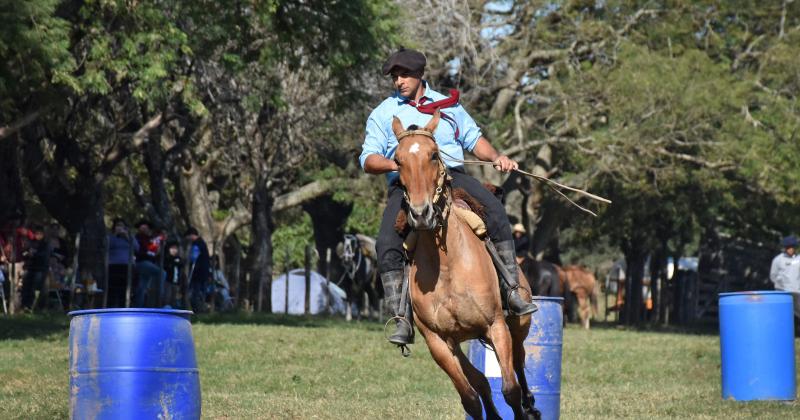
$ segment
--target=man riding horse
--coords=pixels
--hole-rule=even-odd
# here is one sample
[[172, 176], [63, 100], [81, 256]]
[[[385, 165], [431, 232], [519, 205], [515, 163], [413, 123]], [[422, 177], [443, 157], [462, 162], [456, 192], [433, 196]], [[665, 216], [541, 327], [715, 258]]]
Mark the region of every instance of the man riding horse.
[[[425, 56], [418, 51], [401, 48], [390, 56], [383, 66], [383, 74], [391, 76], [396, 91], [373, 110], [367, 121], [365, 138], [359, 164], [370, 174], [386, 174], [388, 185], [387, 204], [382, 219], [377, 243], [378, 265], [387, 303], [396, 317], [396, 328], [389, 338], [390, 343], [402, 346], [413, 342], [412, 314], [400, 307], [404, 278], [405, 260], [403, 246], [404, 239], [395, 229], [395, 222], [404, 200], [403, 186], [399, 182], [398, 165], [394, 158], [399, 143], [392, 129], [393, 116], [399, 118], [404, 126], [415, 125], [424, 127], [438, 108], [444, 123], [438, 125], [434, 136], [452, 180], [452, 188], [462, 188], [484, 207], [488, 236], [494, 245], [508, 273], [517, 273], [514, 244], [507, 214], [501, 202], [477, 180], [466, 173], [460, 163], [449, 158], [463, 159], [463, 149], [469, 150], [480, 160], [493, 163], [495, 168], [506, 173], [516, 169], [519, 165], [507, 156], [500, 154], [482, 134], [480, 128], [458, 102], [458, 91], [452, 90], [449, 98], [434, 90], [422, 79], [426, 62]], [[524, 299], [518, 292], [519, 285], [517, 275], [501, 276], [500, 286], [505, 305], [512, 314], [524, 315], [536, 311], [536, 305]], [[400, 316], [405, 316], [407, 322], [401, 321]]]

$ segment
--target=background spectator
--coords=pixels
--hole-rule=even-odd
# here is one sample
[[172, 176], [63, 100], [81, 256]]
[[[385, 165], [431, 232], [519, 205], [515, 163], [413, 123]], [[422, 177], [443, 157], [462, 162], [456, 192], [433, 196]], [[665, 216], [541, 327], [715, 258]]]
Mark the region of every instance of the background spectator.
[[189, 253], [189, 257], [191, 265], [189, 277], [190, 281], [190, 297], [192, 310], [196, 313], [201, 313], [206, 311], [205, 302], [205, 290], [210, 274], [210, 259], [208, 249], [206, 243], [199, 235], [198, 231], [195, 228], [191, 227], [186, 230], [186, 238], [190, 241], [191, 245]]
[[182, 308], [183, 306], [179, 298], [184, 276], [184, 261], [179, 254], [179, 244], [175, 241], [169, 241], [166, 246], [167, 254], [164, 259], [164, 270], [166, 273], [165, 290], [163, 300], [168, 307], [175, 308]]
[[800, 257], [796, 253], [796, 249], [798, 245], [798, 240], [793, 234], [783, 238], [781, 243], [785, 250], [773, 259], [770, 271], [770, 279], [773, 283], [776, 290], [784, 291], [792, 293], [794, 304], [794, 314], [796, 318], [800, 318]]
[[108, 242], [109, 249], [108, 256], [109, 270], [108, 295], [107, 306], [112, 308], [115, 307], [124, 307], [126, 303], [126, 294], [128, 279], [128, 272], [129, 264], [133, 264], [133, 255], [138, 252], [138, 242], [133, 239], [129, 233], [127, 225], [123, 219], [115, 218], [112, 227], [112, 231], [109, 235]]
[[[0, 230], [0, 247], [2, 247], [7, 266], [6, 296], [9, 301], [10, 309], [13, 313], [14, 308], [19, 308], [19, 294], [21, 290], [24, 267], [24, 259], [23, 254], [27, 248], [29, 239], [32, 239], [32, 233], [24, 227], [24, 220], [21, 215], [15, 214], [10, 217]], [[13, 284], [14, 293], [11, 293]]]
[[[156, 264], [162, 237], [157, 237], [152, 234], [151, 226], [149, 222], [143, 220], [137, 223], [137, 233], [135, 239], [137, 243], [136, 248], [136, 269], [138, 282], [136, 288], [134, 307], [145, 307], [148, 290], [152, 288], [157, 288], [160, 292], [165, 272]], [[159, 294], [154, 294], [157, 299]]]
[[45, 238], [43, 226], [37, 225], [32, 228], [33, 238], [29, 247], [25, 253], [25, 274], [23, 279], [22, 292], [22, 306], [24, 310], [32, 310], [35, 297], [35, 291], [42, 291], [46, 279], [49, 271], [50, 263], [50, 244]]
[[218, 305], [221, 311], [227, 311], [233, 309], [233, 303], [230, 294], [230, 286], [220, 266], [220, 261], [218, 255], [214, 255], [211, 259], [212, 265], [212, 276], [214, 289], [219, 302], [213, 302], [213, 304]]

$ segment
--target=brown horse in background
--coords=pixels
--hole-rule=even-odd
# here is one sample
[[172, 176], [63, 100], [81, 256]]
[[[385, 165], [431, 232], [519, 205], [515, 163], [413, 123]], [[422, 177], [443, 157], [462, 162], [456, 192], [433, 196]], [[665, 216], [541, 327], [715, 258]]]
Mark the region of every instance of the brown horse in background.
[[521, 269], [531, 286], [534, 296], [564, 297], [564, 284], [566, 277], [560, 267], [556, 264], [546, 261], [539, 261], [527, 255], [523, 257], [516, 257]]
[[574, 265], [569, 265], [559, 269], [564, 277], [563, 281], [565, 285], [565, 298], [568, 293], [572, 293], [577, 300], [578, 306], [578, 314], [581, 325], [586, 329], [590, 329], [590, 315], [598, 316], [598, 306], [599, 286], [593, 273], [582, 266]]
[[[424, 129], [404, 129], [399, 119], [394, 118], [392, 128], [399, 141], [395, 159], [399, 167], [400, 180], [405, 189], [408, 225], [414, 230], [410, 235], [416, 238], [414, 248], [410, 255], [409, 286], [415, 324], [424, 337], [434, 360], [449, 376], [459, 394], [465, 411], [475, 419], [483, 418], [481, 399], [489, 418], [500, 419], [492, 400], [490, 386], [485, 376], [474, 367], [460, 348], [460, 342], [479, 338], [494, 349], [500, 366], [504, 399], [513, 410], [515, 419], [537, 419], [541, 416], [533, 407], [533, 399], [524, 375], [525, 349], [523, 345], [530, 326], [530, 315], [504, 317], [497, 274], [485, 244], [473, 232], [471, 228], [452, 211], [452, 198], [445, 167], [432, 134], [440, 120], [438, 110]], [[527, 281], [520, 281], [520, 294], [529, 299], [530, 289]]]

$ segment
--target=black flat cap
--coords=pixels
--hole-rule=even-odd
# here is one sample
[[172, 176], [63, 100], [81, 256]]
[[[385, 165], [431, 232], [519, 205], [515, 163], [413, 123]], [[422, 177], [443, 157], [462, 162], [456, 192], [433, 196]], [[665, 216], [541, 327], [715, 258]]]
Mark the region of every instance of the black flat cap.
[[389, 74], [394, 67], [399, 67], [414, 72], [423, 72], [426, 64], [426, 59], [424, 55], [418, 51], [401, 47], [401, 48], [390, 56], [384, 64], [382, 69], [384, 75]]

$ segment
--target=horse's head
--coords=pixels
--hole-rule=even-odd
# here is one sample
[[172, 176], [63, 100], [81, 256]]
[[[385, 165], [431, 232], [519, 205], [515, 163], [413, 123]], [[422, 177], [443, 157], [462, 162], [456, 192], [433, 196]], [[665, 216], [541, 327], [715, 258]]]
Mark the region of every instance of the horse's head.
[[400, 182], [404, 186], [408, 208], [408, 223], [413, 229], [426, 230], [434, 229], [437, 224], [436, 202], [441, 196], [445, 178], [445, 167], [439, 155], [438, 147], [434, 139], [433, 134], [440, 120], [440, 115], [437, 110], [433, 117], [423, 129], [416, 129], [412, 126], [410, 130], [405, 130], [398, 118], [393, 119], [392, 128], [399, 142], [395, 155], [395, 160], [399, 167]]
[[345, 266], [349, 266], [355, 263], [357, 255], [359, 251], [359, 245], [357, 237], [354, 235], [349, 234], [345, 234], [342, 244], [342, 250], [339, 256]]

